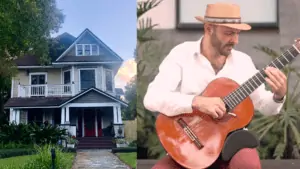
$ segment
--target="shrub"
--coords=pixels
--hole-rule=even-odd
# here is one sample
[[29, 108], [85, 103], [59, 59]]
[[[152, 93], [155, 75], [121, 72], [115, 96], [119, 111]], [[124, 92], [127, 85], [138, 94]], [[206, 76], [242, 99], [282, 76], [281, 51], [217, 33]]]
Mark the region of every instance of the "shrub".
[[1, 126], [0, 131], [1, 131], [0, 136], [0, 141], [4, 144], [13, 143], [11, 142], [18, 144], [30, 144], [34, 143], [43, 145], [48, 143], [53, 144], [57, 143], [59, 139], [65, 137], [67, 134], [67, 129], [62, 129], [58, 126], [50, 125], [44, 125], [40, 126], [35, 123], [31, 124], [22, 124], [22, 123], [17, 125], [14, 123], [10, 123], [12, 124]]
[[37, 152], [38, 152], [37, 156], [33, 157], [33, 159], [27, 162], [21, 169], [47, 169], [51, 168], [52, 164], [51, 151], [52, 147], [54, 149], [56, 154], [55, 161], [55, 168], [60, 169], [65, 169], [70, 168], [69, 163], [72, 159], [73, 161], [73, 156], [65, 156], [67, 155], [63, 154], [62, 149], [56, 146], [46, 145], [45, 145], [41, 147], [36, 147]]
[[0, 158], [7, 158], [17, 156], [28, 155], [35, 154], [36, 152], [36, 150], [34, 149], [4, 149], [0, 150]]

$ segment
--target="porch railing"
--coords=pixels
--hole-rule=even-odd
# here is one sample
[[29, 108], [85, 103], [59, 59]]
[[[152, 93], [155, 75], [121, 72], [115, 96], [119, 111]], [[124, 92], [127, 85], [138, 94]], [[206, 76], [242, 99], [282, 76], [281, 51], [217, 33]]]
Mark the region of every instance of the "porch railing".
[[52, 85], [47, 84], [43, 85], [18, 85], [18, 97], [23, 97], [42, 96], [46, 96], [44, 97], [51, 96], [72, 96], [73, 93], [71, 92], [74, 92], [74, 86], [73, 88], [71, 84], [64, 84]]

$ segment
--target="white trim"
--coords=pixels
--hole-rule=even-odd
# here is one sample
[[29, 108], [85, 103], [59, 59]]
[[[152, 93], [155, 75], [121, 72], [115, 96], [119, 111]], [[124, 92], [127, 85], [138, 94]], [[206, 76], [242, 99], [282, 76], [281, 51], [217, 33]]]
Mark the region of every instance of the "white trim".
[[[103, 70], [104, 75], [103, 73], [104, 77], [104, 87], [105, 91], [111, 92], [114, 93], [115, 92], [114, 87], [114, 81], [113, 83], [114, 79], [114, 74], [113, 70], [109, 69], [103, 67], [104, 72]], [[106, 81], [107, 81], [106, 76], [106, 71], [111, 73], [111, 76], [112, 80], [111, 78], [112, 84], [112, 91], [107, 90]]]
[[71, 70], [72, 69], [68, 69], [63, 71], [62, 72], [62, 83], [60, 84], [65, 84], [65, 82], [63, 81], [65, 81], [64, 77], [64, 73], [69, 71], [70, 73], [70, 86], [72, 84], [72, 80], [71, 75], [72, 77]]
[[46, 85], [48, 81], [47, 76], [47, 72], [33, 72], [29, 73], [29, 85], [33, 85], [31, 83], [31, 75], [45, 75], [45, 83]]
[[117, 103], [112, 102], [110, 103], [70, 103], [66, 106], [71, 107], [106, 107], [115, 106], [119, 106], [119, 104]]
[[61, 80], [60, 84], [63, 84], [63, 68], [61, 68]]
[[84, 122], [84, 110], [82, 107], [81, 111], [82, 117], [82, 137], [86, 136], [85, 135], [85, 131]]
[[78, 73], [79, 71], [78, 76], [79, 81], [78, 79], [79, 92], [80, 90], [81, 92], [81, 70], [94, 70], [95, 80], [95, 86], [96, 88], [97, 78], [97, 73], [96, 75], [97, 71], [96, 69], [98, 68], [78, 68]]
[[[98, 44], [76, 44], [75, 46], [75, 50], [76, 56], [98, 56], [100, 55], [99, 46]], [[85, 47], [88, 46], [89, 46], [90, 50], [90, 54], [89, 55], [85, 54]], [[78, 46], [82, 46], [82, 55], [79, 55], [78, 52]], [[93, 46], [96, 46], [97, 48], [96, 52], [98, 53], [94, 54], [93, 55], [92, 50]]]
[[116, 56], [118, 58], [122, 61], [124, 60], [119, 56], [111, 49], [96, 36], [88, 29], [85, 29], [73, 43], [73, 44], [69, 46], [69, 48], [64, 51], [56, 60], [57, 62], [60, 59], [72, 49], [75, 45], [76, 44], [83, 38], [86, 33], [88, 33], [94, 38], [98, 41], [99, 45], [101, 45], [107, 50], [112, 53], [112, 55]]
[[14, 90], [13, 91], [14, 87], [14, 78], [12, 76], [11, 85], [11, 98], [13, 98]]
[[112, 99], [116, 101], [125, 106], [129, 106], [128, 105], [127, 103], [122, 103], [124, 102], [117, 99], [112, 96], [109, 95], [104, 92], [97, 90], [93, 88], [89, 88], [91, 89], [84, 91], [86, 92], [81, 92], [77, 97], [73, 97], [73, 98], [67, 101], [61, 105], [59, 106], [63, 106], [76, 99], [88, 92], [92, 90], [93, 90], [99, 93]]
[[98, 114], [96, 109], [94, 109], [95, 123], [95, 136], [98, 137], [99, 137], [98, 134], [98, 121], [97, 117], [98, 119]]

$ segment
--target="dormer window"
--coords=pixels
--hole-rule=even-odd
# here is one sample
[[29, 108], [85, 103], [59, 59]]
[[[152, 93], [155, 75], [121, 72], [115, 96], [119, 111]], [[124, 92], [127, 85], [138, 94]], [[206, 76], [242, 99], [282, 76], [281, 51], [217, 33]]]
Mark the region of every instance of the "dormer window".
[[95, 56], [99, 55], [99, 46], [95, 44], [76, 44], [76, 56]]

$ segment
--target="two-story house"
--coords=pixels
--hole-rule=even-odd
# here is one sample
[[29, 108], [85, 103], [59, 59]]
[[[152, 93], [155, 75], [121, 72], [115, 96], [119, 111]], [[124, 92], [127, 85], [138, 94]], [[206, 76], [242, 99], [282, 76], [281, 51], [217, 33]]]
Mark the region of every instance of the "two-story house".
[[[124, 128], [121, 116], [121, 106], [128, 106], [127, 103], [120, 99], [115, 89], [114, 78], [118, 70], [123, 63], [123, 59], [113, 51], [87, 28], [76, 38], [66, 32], [56, 38], [57, 44], [50, 49], [51, 64], [43, 67], [39, 62], [38, 57], [34, 56], [25, 56], [17, 60], [18, 72], [16, 76], [12, 78], [11, 97], [4, 107], [10, 110], [10, 122], [23, 123], [29, 123], [31, 122], [42, 123], [46, 121], [51, 124], [69, 127], [70, 132], [78, 137], [99, 137], [107, 135], [103, 130], [112, 123], [114, 124], [116, 136], [120, 127]], [[120, 135], [124, 136], [124, 131]]]

